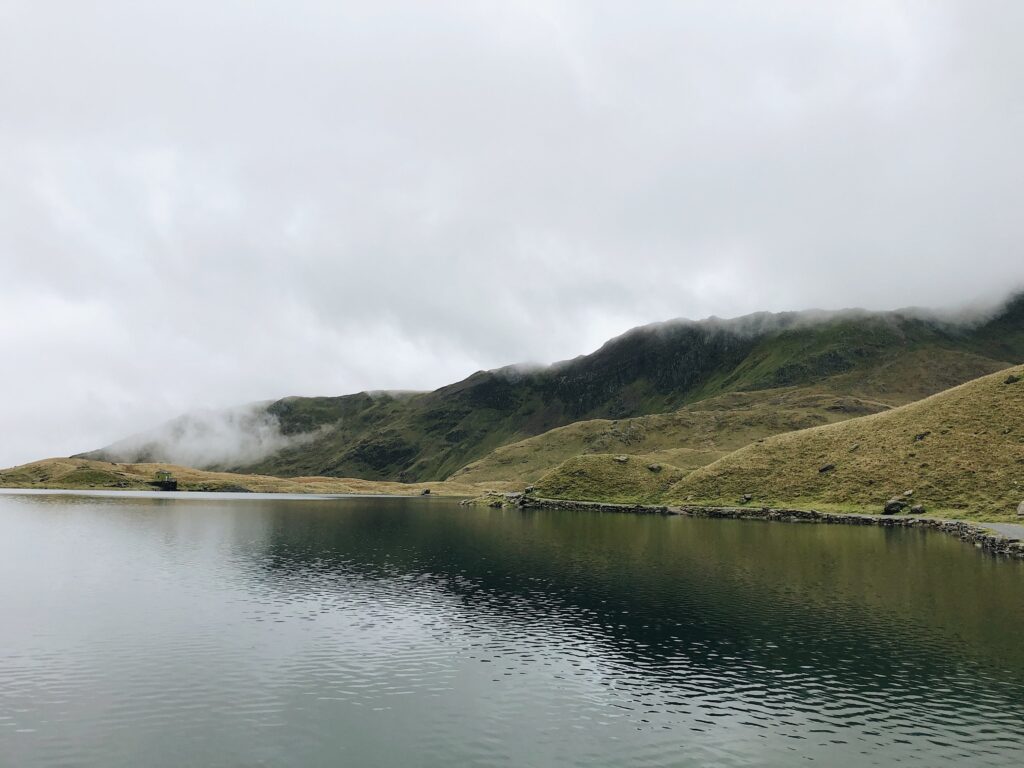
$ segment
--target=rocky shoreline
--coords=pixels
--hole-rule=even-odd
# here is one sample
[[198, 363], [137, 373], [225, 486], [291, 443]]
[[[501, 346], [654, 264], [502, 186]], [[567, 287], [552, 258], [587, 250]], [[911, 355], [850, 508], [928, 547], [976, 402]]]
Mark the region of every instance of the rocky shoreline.
[[549, 499], [527, 494], [509, 494], [511, 503], [522, 508], [546, 508], [641, 514], [677, 515], [708, 518], [762, 520], [795, 523], [820, 523], [932, 529], [954, 536], [993, 555], [1024, 559], [1024, 541], [988, 529], [982, 524], [965, 521], [906, 515], [875, 515], [764, 507], [714, 507], [694, 505], [677, 506], [606, 503]]

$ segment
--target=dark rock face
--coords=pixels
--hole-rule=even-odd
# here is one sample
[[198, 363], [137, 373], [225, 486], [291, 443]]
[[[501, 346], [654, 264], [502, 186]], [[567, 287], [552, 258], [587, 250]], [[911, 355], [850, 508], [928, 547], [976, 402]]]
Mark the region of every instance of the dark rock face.
[[1017, 382], [1021, 381], [1021, 377], [1016, 375], [1011, 375], [1003, 382], [1008, 385], [1017, 383]]
[[923, 514], [925, 511], [925, 506], [918, 504], [920, 505], [915, 505], [911, 507], [910, 512], [913, 514]]
[[370, 467], [393, 466], [400, 466], [414, 457], [416, 453], [416, 447], [404, 440], [402, 436], [395, 433], [382, 432], [359, 441], [350, 451], [352, 458]]
[[818, 472], [823, 474], [830, 472], [835, 469], [835, 464], [829, 463], [819, 468]]
[[590, 355], [556, 366], [537, 380], [536, 384], [546, 400], [556, 399], [566, 404], [573, 419], [595, 411], [611, 417], [626, 415], [634, 409], [622, 397], [623, 390], [638, 381], [646, 382], [644, 388], [648, 396], [666, 396], [671, 399], [698, 386], [712, 372], [732, 370], [748, 355], [757, 343], [757, 336], [734, 324], [678, 322], [630, 331], [610, 341]]
[[906, 501], [900, 497], [893, 497], [884, 505], [883, 514], [888, 515], [896, 514], [901, 512], [908, 506]]

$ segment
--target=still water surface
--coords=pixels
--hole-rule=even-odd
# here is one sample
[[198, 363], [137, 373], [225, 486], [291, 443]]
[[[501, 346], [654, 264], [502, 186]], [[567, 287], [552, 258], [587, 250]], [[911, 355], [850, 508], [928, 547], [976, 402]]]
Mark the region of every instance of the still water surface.
[[959, 541], [931, 532], [563, 512], [466, 509], [441, 499], [226, 499], [0, 495], [0, 764], [7, 766], [604, 766], [1020, 766], [1024, 760], [1024, 566], [986, 556]]

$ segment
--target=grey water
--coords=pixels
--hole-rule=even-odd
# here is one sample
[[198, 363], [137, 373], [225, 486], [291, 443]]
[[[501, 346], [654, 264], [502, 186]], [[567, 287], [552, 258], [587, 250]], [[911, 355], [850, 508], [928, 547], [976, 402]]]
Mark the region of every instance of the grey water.
[[442, 499], [316, 499], [2, 494], [0, 498], [0, 766], [748, 766], [1020, 766], [1024, 755], [1024, 568], [934, 532], [573, 512], [470, 509]]

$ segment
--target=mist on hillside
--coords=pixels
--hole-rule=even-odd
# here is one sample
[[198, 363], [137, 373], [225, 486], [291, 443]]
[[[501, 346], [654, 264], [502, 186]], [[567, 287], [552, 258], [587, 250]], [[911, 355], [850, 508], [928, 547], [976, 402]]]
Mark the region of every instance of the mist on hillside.
[[[625, 338], [644, 333], [657, 334], [670, 333], [680, 328], [690, 327], [716, 333], [727, 333], [744, 339], [801, 328], [810, 328], [833, 322], [872, 319], [897, 323], [905, 318], [968, 329], [979, 326], [1000, 315], [1011, 304], [1024, 301], [1024, 286], [997, 297], [982, 297], [960, 303], [954, 306], [937, 308], [909, 306], [887, 311], [878, 311], [855, 307], [839, 309], [825, 309], [813, 308], [796, 311], [774, 312], [763, 311], [730, 318], [711, 316], [701, 319], [677, 318], [636, 327], [606, 342], [604, 346]], [[569, 360], [554, 364], [563, 365], [573, 361]]]
[[225, 410], [203, 410], [186, 414], [165, 423], [154, 429], [134, 435], [100, 450], [82, 455], [86, 457], [121, 462], [138, 462], [157, 461], [201, 468], [226, 468], [258, 461], [283, 449], [308, 441], [311, 435], [286, 435], [282, 433], [277, 417], [266, 411], [267, 403], [254, 403]]

